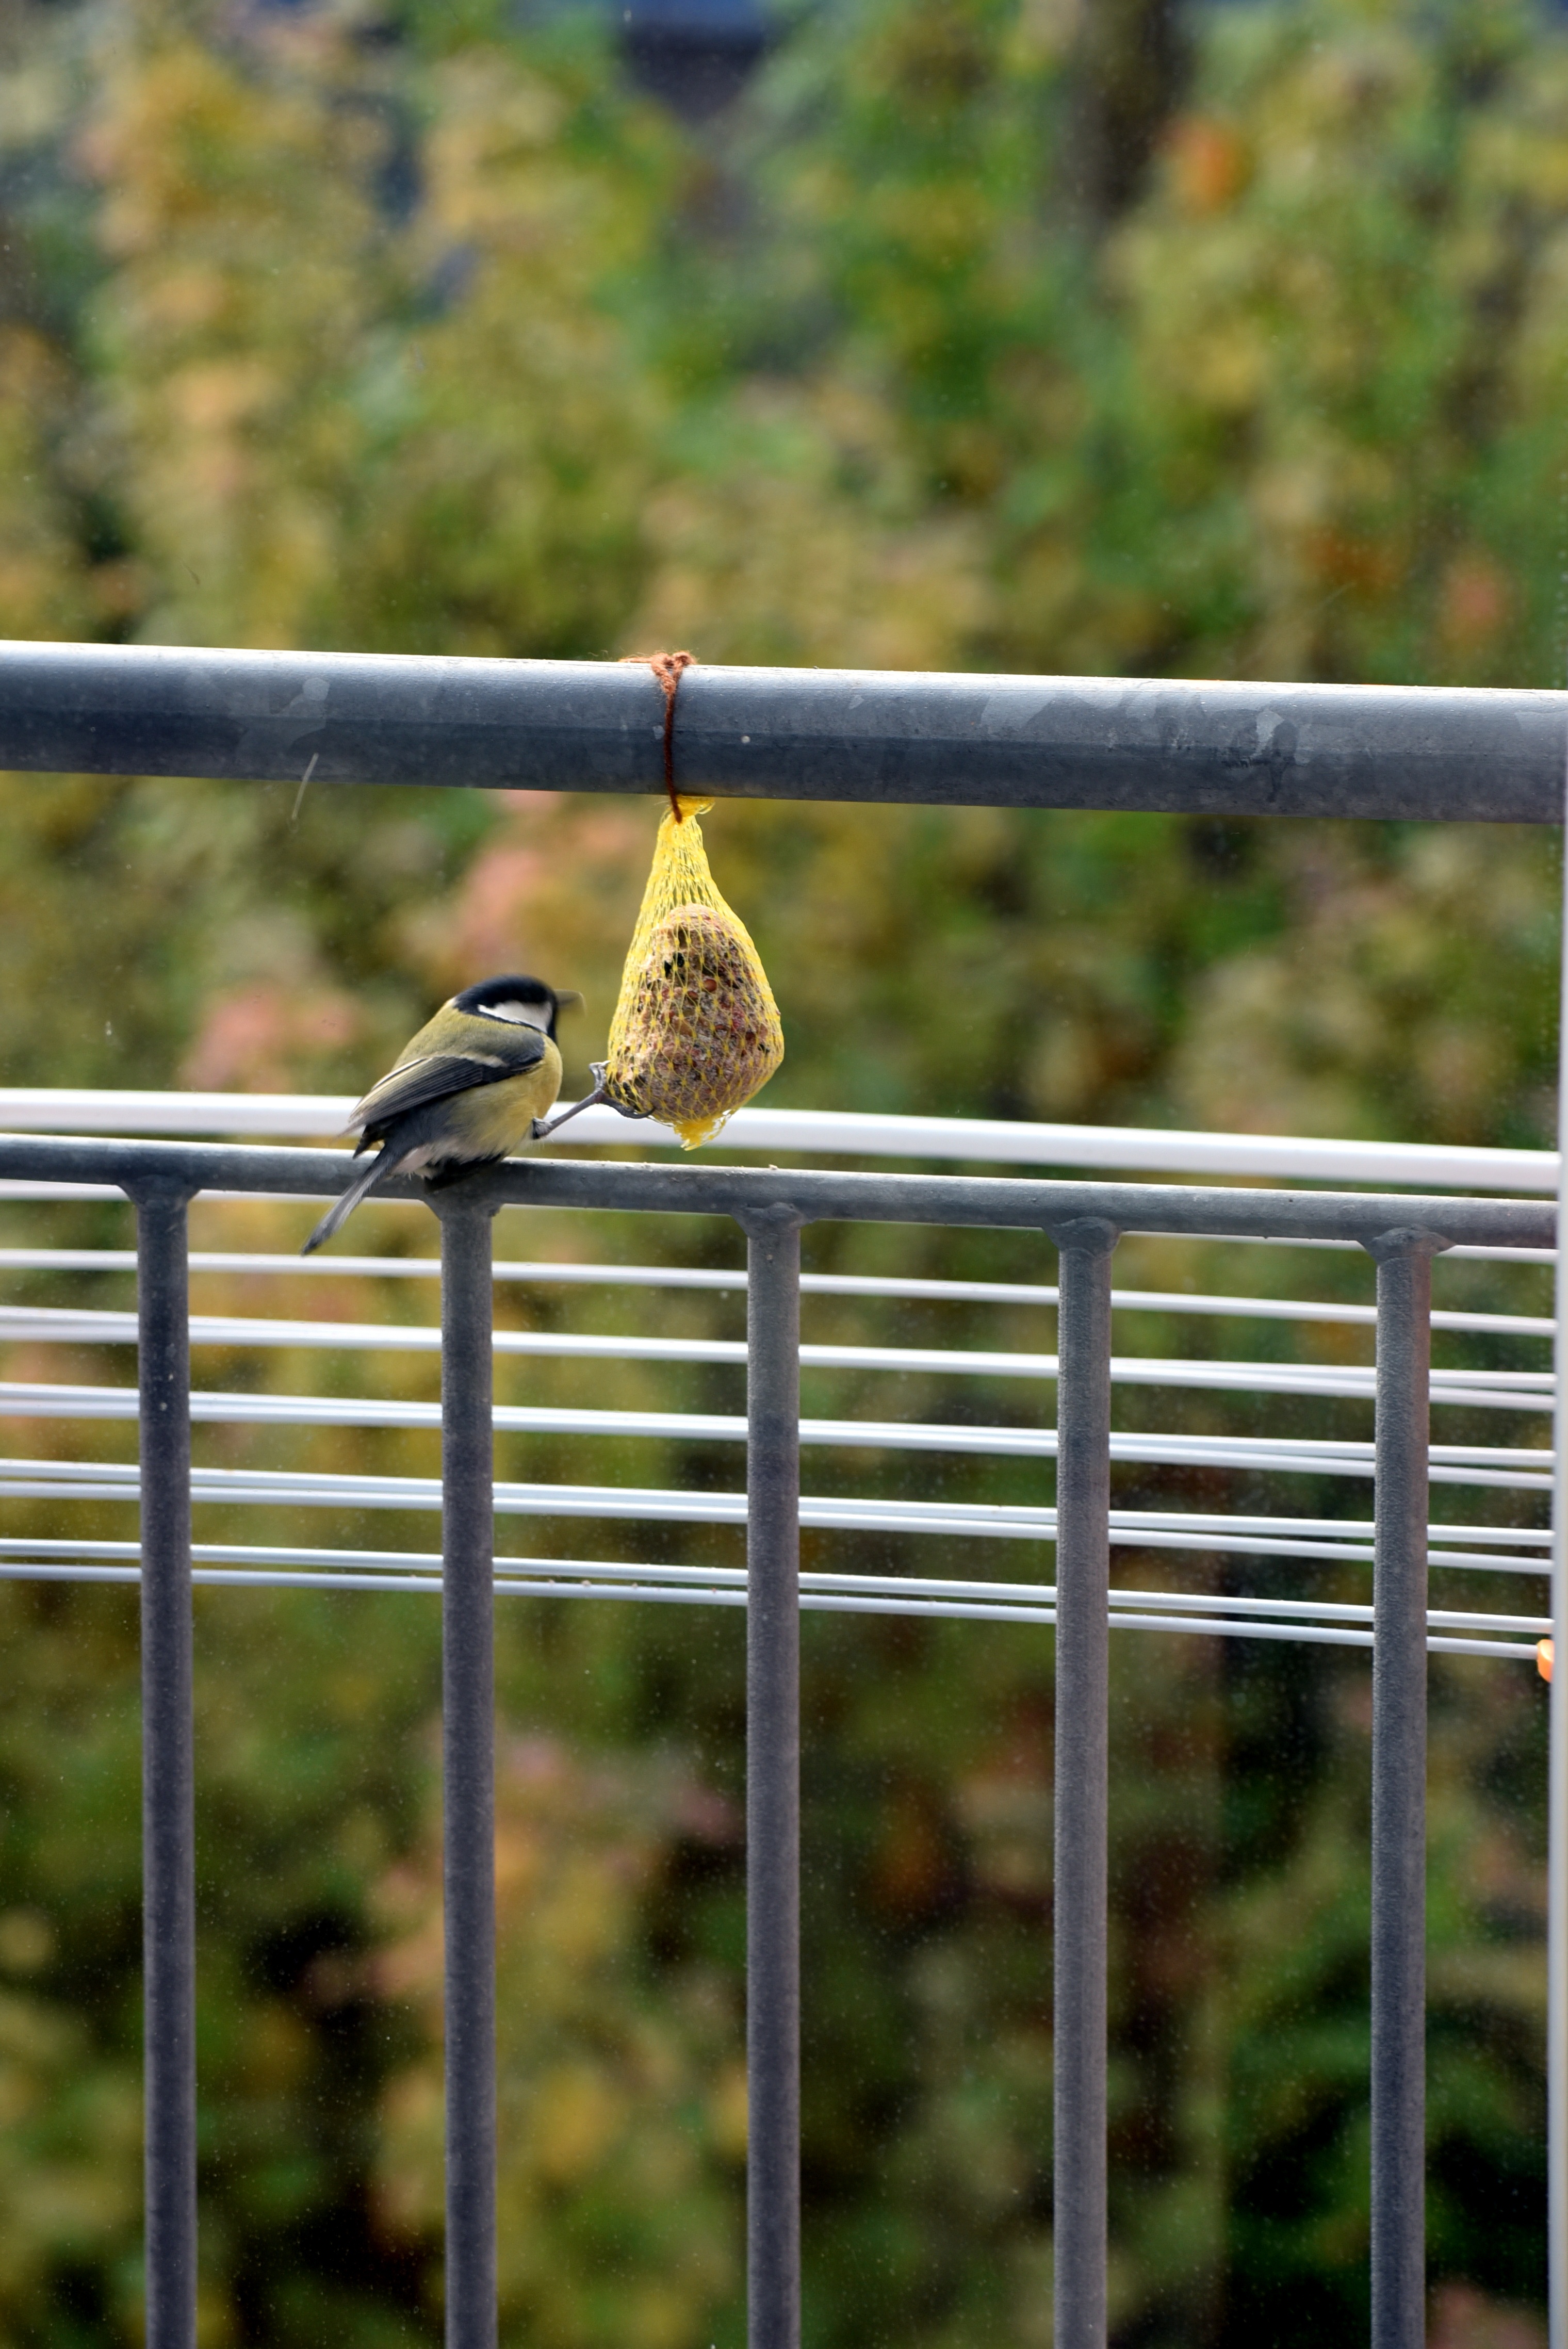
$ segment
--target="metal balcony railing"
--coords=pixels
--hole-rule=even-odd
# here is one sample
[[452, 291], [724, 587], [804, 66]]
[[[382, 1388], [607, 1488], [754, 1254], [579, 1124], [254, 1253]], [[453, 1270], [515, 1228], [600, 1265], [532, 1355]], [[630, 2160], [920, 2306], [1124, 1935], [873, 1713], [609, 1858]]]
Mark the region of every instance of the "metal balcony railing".
[[[0, 1313], [0, 1335], [138, 1347], [138, 1388], [13, 1382], [0, 1404], [27, 1417], [137, 1417], [139, 1462], [0, 1462], [0, 1495], [135, 1502], [138, 1541], [5, 1540], [0, 1573], [139, 1579], [143, 1629], [149, 2344], [191, 2349], [196, 2305], [191, 1584], [198, 1579], [440, 1591], [444, 1627], [448, 2338], [452, 2349], [490, 2349], [495, 2339], [492, 1609], [498, 1590], [735, 1606], [748, 1610], [748, 2326], [753, 2349], [799, 2349], [799, 1619], [801, 1607], [934, 1611], [1055, 1625], [1055, 2339], [1059, 2349], [1105, 2344], [1108, 1640], [1113, 1624], [1372, 1647], [1372, 2338], [1377, 2349], [1417, 2349], [1424, 2336], [1424, 1789], [1428, 1648], [1460, 1648], [1523, 1669], [1548, 1621], [1568, 1632], [1561, 1547], [1553, 1550], [1551, 1617], [1428, 1607], [1428, 1571], [1545, 1571], [1548, 1526], [1430, 1519], [1432, 1485], [1552, 1497], [1552, 1450], [1430, 1441], [1434, 1406], [1551, 1412], [1556, 1389], [1543, 1368], [1431, 1370], [1431, 1329], [1538, 1343], [1562, 1325], [1545, 1317], [1432, 1310], [1433, 1259], [1479, 1252], [1563, 1266], [1557, 1207], [1545, 1197], [1442, 1195], [1445, 1185], [1544, 1194], [1557, 1184], [1545, 1153], [1455, 1154], [1443, 1160], [1318, 1143], [1293, 1178], [1403, 1187], [1325, 1191], [539, 1159], [476, 1176], [428, 1199], [440, 1225], [440, 1330], [191, 1314], [187, 1206], [199, 1193], [321, 1198], [343, 1187], [347, 1160], [321, 1151], [88, 1136], [0, 1136], [0, 1196], [118, 1191], [135, 1206], [135, 1250], [9, 1249], [15, 1270], [136, 1270], [137, 1313], [35, 1306]], [[682, 688], [674, 752], [682, 785], [759, 796], [1556, 822], [1563, 815], [1563, 695], [697, 669]], [[19, 645], [0, 648], [0, 763], [26, 769], [662, 792], [662, 697], [645, 672], [605, 666]], [[746, 1342], [493, 1330], [494, 1279], [566, 1279], [567, 1268], [491, 1261], [491, 1221], [512, 1205], [730, 1218], [746, 1238]], [[1165, 1309], [1171, 1293], [1115, 1288], [1115, 1248], [1127, 1233], [1362, 1250], [1377, 1263], [1375, 1306], [1182, 1295], [1181, 1311], [1371, 1320], [1375, 1365], [1157, 1360], [1112, 1350], [1112, 1314]], [[985, 1226], [1024, 1235], [1013, 1283], [833, 1282], [841, 1291], [1055, 1308], [1055, 1353], [800, 1344], [802, 1228], [839, 1221]], [[192, 1421], [426, 1426], [437, 1414], [423, 1402], [191, 1392], [191, 1349], [206, 1343], [439, 1347], [439, 1479], [192, 1468]], [[494, 1353], [631, 1355], [745, 1367], [745, 1416], [494, 1405]], [[498, 1427], [745, 1442], [743, 1494], [493, 1482]], [[868, 1445], [1055, 1459], [1053, 1507], [800, 1496], [801, 1447]], [[1055, 1430], [799, 1417], [800, 1365], [1055, 1381]], [[1354, 1519], [1110, 1509], [1111, 1463], [1121, 1458], [1371, 1480], [1375, 1508]], [[1214, 1137], [1101, 1136], [1098, 1160], [1056, 1128], [1028, 1135], [914, 1121], [879, 1146], [903, 1154], [1186, 1172], [1183, 1148], [1211, 1145], [1197, 1171], [1292, 1178], [1278, 1145]], [[1112, 1433], [1112, 1387], [1135, 1381], [1369, 1403], [1370, 1438]], [[497, 1516], [554, 1515], [745, 1522], [745, 1569], [493, 1557]], [[1055, 1542], [1053, 1583], [799, 1572], [800, 1525]], [[1111, 1588], [1117, 1546], [1371, 1564], [1370, 1605]], [[1568, 1731], [1561, 1676], [1553, 1688], [1551, 2028], [1553, 2342], [1568, 2347]], [[192, 1508], [213, 1502], [439, 1511], [440, 1554], [192, 1542]], [[730, 1136], [799, 1150], [810, 1124], [758, 1110]], [[74, 1124], [135, 1128], [126, 1096]], [[375, 1261], [377, 1272], [433, 1278], [433, 1262]], [[645, 1266], [630, 1287], [698, 1278]]]
[[[137, 1464], [14, 1458], [0, 1463], [0, 1497], [137, 1503], [140, 1539], [0, 1539], [0, 1575], [140, 1581], [144, 1640], [150, 2337], [175, 2340], [195, 2270], [191, 1585], [194, 1582], [439, 1592], [443, 1603], [449, 2316], [454, 2341], [484, 2343], [494, 2325], [492, 1600], [509, 1593], [746, 1606], [748, 1621], [749, 2308], [754, 2343], [793, 2344], [799, 2307], [798, 1612], [805, 1608], [1053, 1624], [1057, 1631], [1056, 1968], [1057, 2338], [1084, 2344], [1104, 2339], [1107, 1634], [1117, 1627], [1370, 1645], [1374, 1671], [1373, 1940], [1374, 2284], [1385, 2312], [1422, 2307], [1425, 1658], [1429, 1648], [1530, 1661], [1551, 1618], [1428, 1606], [1428, 1566], [1480, 1573], [1544, 1571], [1548, 1527], [1429, 1520], [1432, 1482], [1547, 1495], [1549, 1452], [1429, 1442], [1431, 1406], [1550, 1411], [1550, 1370], [1429, 1369], [1429, 1330], [1541, 1343], [1553, 1322], [1520, 1313], [1431, 1310], [1431, 1259], [1449, 1251], [1552, 1260], [1553, 1210], [1534, 1200], [591, 1163], [552, 1154], [435, 1194], [440, 1256], [320, 1258], [186, 1250], [186, 1205], [198, 1192], [316, 1197], [340, 1188], [349, 1162], [335, 1154], [149, 1140], [3, 1138], [0, 1175], [11, 1198], [118, 1189], [136, 1204], [136, 1248], [7, 1247], [0, 1269], [138, 1274], [138, 1309], [0, 1306], [0, 1339], [139, 1349], [139, 1385], [0, 1384], [0, 1407], [22, 1417], [139, 1419]], [[1123, 1231], [1361, 1249], [1377, 1260], [1376, 1305], [1114, 1287], [1113, 1253]], [[730, 1216], [747, 1236], [747, 1271], [491, 1260], [491, 1219], [510, 1205]], [[1055, 1242], [1057, 1278], [994, 1283], [801, 1275], [801, 1228], [840, 1220], [997, 1226]], [[746, 1444], [746, 1490], [693, 1493], [616, 1485], [494, 1484], [491, 1444], [497, 1429]], [[800, 1496], [801, 1445], [985, 1452], [1056, 1462], [1055, 1506]], [[855, 1418], [800, 1421], [799, 1368], [1014, 1378], [1057, 1384], [1056, 1431]], [[494, 1355], [743, 1365], [746, 1415], [493, 1404]], [[493, 1330], [495, 1282], [747, 1289], [747, 1340]], [[800, 1343], [801, 1294], [994, 1303], [1057, 1311], [1056, 1352]], [[441, 1426], [440, 1478], [191, 1467], [192, 1423]], [[441, 1402], [191, 1391], [191, 1347], [440, 1350]], [[1110, 1508], [1115, 1458], [1373, 1479], [1375, 1514], [1351, 1518]], [[1366, 1325], [1376, 1336], [1376, 1367], [1119, 1355], [1110, 1346], [1116, 1310]], [[1109, 1396], [1116, 1382], [1371, 1403], [1372, 1438], [1112, 1433]], [[191, 1274], [316, 1272], [440, 1280], [440, 1326], [190, 1312]], [[745, 1524], [745, 1568], [493, 1556], [493, 1524], [510, 1515]], [[799, 1571], [800, 1526], [1056, 1544], [1054, 1581]], [[1117, 1546], [1373, 1567], [1371, 1604], [1112, 1588], [1109, 1561]], [[191, 1542], [192, 1507], [213, 1504], [439, 1511], [439, 1553]], [[206, 1117], [281, 1115], [245, 1102]]]

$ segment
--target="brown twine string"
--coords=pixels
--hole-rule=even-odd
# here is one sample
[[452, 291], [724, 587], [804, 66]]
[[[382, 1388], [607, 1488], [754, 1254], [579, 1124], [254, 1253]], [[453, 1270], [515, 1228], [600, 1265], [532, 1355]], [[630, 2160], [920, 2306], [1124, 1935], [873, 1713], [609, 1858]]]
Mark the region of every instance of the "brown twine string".
[[676, 792], [674, 771], [674, 729], [677, 694], [682, 675], [696, 660], [690, 651], [679, 650], [621, 657], [623, 663], [649, 666], [665, 696], [664, 742], [665, 781], [676, 823], [685, 821]]

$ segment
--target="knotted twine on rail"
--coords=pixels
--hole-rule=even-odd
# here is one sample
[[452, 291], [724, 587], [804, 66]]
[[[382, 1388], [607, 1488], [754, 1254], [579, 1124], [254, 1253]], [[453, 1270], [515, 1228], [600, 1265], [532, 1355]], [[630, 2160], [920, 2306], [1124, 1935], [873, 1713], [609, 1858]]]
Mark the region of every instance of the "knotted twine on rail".
[[621, 657], [623, 664], [647, 665], [663, 689], [665, 699], [663, 740], [665, 786], [676, 823], [684, 820], [674, 776], [674, 730], [676, 700], [681, 678], [686, 668], [694, 665], [695, 657], [689, 651], [681, 650]]

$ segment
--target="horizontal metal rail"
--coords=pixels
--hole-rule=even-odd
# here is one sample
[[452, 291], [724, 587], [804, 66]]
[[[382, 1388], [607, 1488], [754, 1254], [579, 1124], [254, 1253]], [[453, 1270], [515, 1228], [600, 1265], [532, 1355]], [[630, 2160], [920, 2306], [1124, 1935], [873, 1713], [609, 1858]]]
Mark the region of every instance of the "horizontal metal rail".
[[[1188, 1185], [1042, 1181], [1029, 1177], [895, 1174], [726, 1166], [540, 1160], [516, 1161], [465, 1178], [465, 1188], [488, 1207], [521, 1206], [742, 1217], [781, 1206], [808, 1222], [879, 1222], [1056, 1232], [1085, 1217], [1103, 1218], [1125, 1234], [1175, 1234], [1191, 1237], [1331, 1238], [1367, 1246], [1395, 1226], [1422, 1228], [1439, 1245], [1555, 1248], [1555, 1213], [1545, 1201], [1366, 1193], [1197, 1189]], [[0, 1177], [106, 1184], [120, 1188], [156, 1180], [214, 1193], [294, 1197], [337, 1196], [357, 1170], [349, 1153], [82, 1137], [0, 1135]], [[386, 1195], [429, 1203], [430, 1194], [417, 1177], [397, 1176], [385, 1186]]]
[[[1559, 692], [698, 667], [683, 678], [675, 717], [675, 771], [681, 787], [753, 798], [1166, 811], [1188, 813], [1561, 822], [1568, 698]], [[242, 779], [661, 793], [665, 787], [663, 692], [646, 667], [621, 664], [10, 642], [0, 647], [0, 768]]]
[[[1108, 1627], [1374, 1646], [1373, 1608], [1351, 1603], [1234, 1599], [1111, 1587]], [[212, 1587], [438, 1593], [444, 1587], [440, 1554], [287, 1548], [239, 1545], [194, 1545], [192, 1581]], [[1056, 1622], [1055, 1586], [954, 1581], [938, 1578], [801, 1573], [798, 1602], [800, 1609], [1033, 1623], [1048, 1628]], [[662, 1603], [748, 1604], [746, 1569], [500, 1556], [496, 1558], [493, 1589], [497, 1596], [618, 1599]], [[41, 1542], [0, 1548], [0, 1579], [133, 1583], [139, 1579], [137, 1544]], [[1430, 1609], [1427, 1616], [1430, 1651], [1536, 1659], [1535, 1641], [1550, 1629], [1551, 1617]], [[1491, 1638], [1454, 1638], [1461, 1630], [1499, 1634]]]
[[[1109, 1373], [1114, 1384], [1373, 1400], [1376, 1372], [1371, 1366], [1295, 1364], [1240, 1360], [1112, 1356]], [[193, 1314], [189, 1324], [192, 1346], [437, 1353], [442, 1345], [439, 1330], [417, 1326]], [[801, 1344], [801, 1368], [951, 1376], [981, 1376], [1055, 1380], [1059, 1372], [1056, 1355], [985, 1350]], [[502, 1356], [745, 1366], [748, 1350], [742, 1340], [542, 1331], [497, 1330], [493, 1350]], [[0, 1307], [0, 1341], [135, 1344], [136, 1316], [111, 1309]], [[1553, 1371], [1437, 1371], [1429, 1372], [1432, 1402], [1470, 1407], [1550, 1412], [1555, 1385]]]
[[[192, 1499], [199, 1505], [433, 1511], [442, 1505], [439, 1478], [322, 1471], [222, 1469], [192, 1468]], [[1057, 1511], [1045, 1506], [804, 1495], [800, 1502], [800, 1524], [812, 1529], [892, 1532], [967, 1538], [1053, 1540]], [[722, 1525], [746, 1523], [746, 1495], [613, 1484], [581, 1485], [500, 1480], [493, 1486], [496, 1515], [631, 1519], [651, 1522]], [[0, 1461], [0, 1499], [72, 1498], [83, 1501], [135, 1500], [140, 1489], [136, 1464], [40, 1461]], [[1202, 1539], [1177, 1538], [1179, 1520], [1161, 1523], [1161, 1513], [1118, 1512], [1112, 1536], [1129, 1545], [1268, 1553], [1267, 1519], [1199, 1518]], [[1477, 1537], [1491, 1538], [1493, 1528], [1477, 1527]], [[1490, 1562], [1483, 1549], [1475, 1562]], [[1243, 1527], [1232, 1539], [1226, 1528]]]
[[[1559, 1162], [1556, 1151], [1028, 1121], [939, 1117], [883, 1112], [783, 1109], [766, 1105], [743, 1108], [726, 1123], [720, 1146], [727, 1152], [807, 1154], [813, 1163], [835, 1156], [964, 1161], [968, 1163], [1227, 1178], [1250, 1175], [1275, 1182], [1313, 1181], [1519, 1194], [1555, 1192]], [[0, 1132], [93, 1134], [325, 1140], [341, 1135], [355, 1102], [350, 1095], [301, 1095], [46, 1087], [0, 1087]], [[605, 1145], [676, 1149], [678, 1137], [655, 1121], [627, 1122], [610, 1109], [584, 1111], [552, 1151]]]
[[[1297, 1557], [1320, 1563], [1372, 1563], [1374, 1526], [1365, 1521], [1112, 1509], [1108, 1533], [1111, 1547], [1181, 1550], [1202, 1554]], [[1023, 1504], [972, 1504], [805, 1495], [799, 1500], [799, 1523], [810, 1529], [1050, 1542], [1057, 1538], [1058, 1515], [1054, 1507]], [[305, 1472], [223, 1470], [192, 1469], [192, 1500], [196, 1505], [367, 1508], [432, 1512], [442, 1506], [439, 1479]], [[747, 1523], [747, 1495], [609, 1484], [585, 1485], [501, 1481], [494, 1485], [495, 1515], [738, 1526]], [[135, 1464], [54, 1463], [0, 1462], [0, 1499], [45, 1498], [134, 1502], [141, 1491]], [[1543, 1561], [1516, 1557], [1511, 1548], [1443, 1547], [1444, 1542], [1498, 1543], [1535, 1549], [1550, 1539], [1540, 1531], [1444, 1525], [1428, 1528], [1430, 1563], [1459, 1568], [1512, 1573], [1547, 1570]]]
[[[1147, 1510], [1117, 1510], [1109, 1511], [1109, 1537], [1125, 1536], [1125, 1547], [1160, 1546], [1202, 1547], [1243, 1554], [1297, 1556], [1327, 1563], [1373, 1564], [1375, 1526], [1372, 1520]], [[1551, 1528], [1493, 1528], [1430, 1523], [1425, 1530], [1429, 1545], [1482, 1537], [1515, 1546], [1512, 1550], [1480, 1551], [1428, 1547], [1429, 1564], [1529, 1575], [1550, 1573], [1550, 1557], [1520, 1555], [1520, 1551], [1550, 1551]], [[128, 1554], [136, 1547], [91, 1539], [18, 1537], [0, 1537], [0, 1557], [49, 1555], [89, 1557]], [[290, 1549], [290, 1557], [343, 1557], [358, 1553]], [[551, 1561], [557, 1569], [577, 1571], [579, 1561], [574, 1557]], [[911, 1578], [872, 1578], [876, 1588], [892, 1581], [914, 1587]], [[201, 1554], [211, 1559], [224, 1552], [224, 1546], [207, 1545]], [[263, 1554], [245, 1545], [245, 1555]], [[823, 1585], [843, 1578], [830, 1575]], [[1266, 1603], [1294, 1606], [1295, 1600]]]
[[[1256, 1472], [1370, 1478], [1374, 1472], [1374, 1446], [1353, 1439], [1113, 1433], [1109, 1445], [1112, 1463], [1243, 1468]], [[305, 1397], [194, 1390], [191, 1415], [197, 1423], [438, 1428], [440, 1406], [418, 1401], [383, 1398]], [[1057, 1443], [1054, 1430], [895, 1421], [802, 1419], [802, 1444], [858, 1449], [942, 1451], [1023, 1458], [1054, 1458]], [[745, 1441], [746, 1423], [736, 1415], [496, 1405], [494, 1425], [502, 1432], [724, 1442]], [[1551, 1491], [1551, 1452], [1494, 1445], [1431, 1445], [1429, 1481], [1543, 1493]], [[130, 1420], [137, 1416], [134, 1390], [11, 1381], [0, 1383], [0, 1409], [11, 1416]], [[74, 1475], [80, 1464], [0, 1462], [0, 1475]], [[96, 1464], [84, 1474], [113, 1473], [109, 1464]]]
[[[1202, 1534], [1242, 1549], [1244, 1537], [1259, 1539], [1267, 1553], [1296, 1554], [1292, 1537], [1315, 1537], [1303, 1546], [1300, 1555], [1372, 1563], [1374, 1524], [1370, 1519], [1320, 1517], [1125, 1509], [1109, 1511], [1109, 1530], [1140, 1541], [1160, 1531]], [[1519, 1550], [1551, 1550], [1551, 1527], [1520, 1528], [1433, 1521], [1426, 1528], [1429, 1544], [1481, 1539], [1512, 1547], [1511, 1551], [1482, 1552], [1429, 1548], [1429, 1563], [1468, 1567], [1494, 1565], [1508, 1572], [1550, 1572], [1549, 1559], [1518, 1557]], [[0, 1543], [0, 1555], [9, 1548], [36, 1547], [35, 1543], [9, 1537]]]
[[[124, 1186], [108, 1181], [77, 1178], [26, 1178], [0, 1176], [0, 1202], [92, 1200], [124, 1205]], [[1229, 1231], [1212, 1234], [1196, 1231], [1181, 1235], [1191, 1241], [1205, 1240], [1224, 1247], [1251, 1244], [1344, 1251], [1359, 1247], [1359, 1242], [1307, 1234]], [[1550, 1265], [1556, 1263], [1556, 1249], [1492, 1241], [1491, 1243], [1452, 1243], [1445, 1252], [1448, 1260], [1473, 1259]], [[205, 1186], [205, 1195], [211, 1199], [236, 1201], [253, 1195], [246, 1189], [215, 1183]], [[377, 1202], [383, 1205], [408, 1205], [417, 1199], [414, 1191], [388, 1187], [377, 1191]], [[293, 1191], [284, 1183], [268, 1195], [275, 1198], [320, 1196], [320, 1192]], [[1518, 1193], [1530, 1186], [1498, 1185], [1496, 1188]], [[550, 1163], [536, 1156], [535, 1164]]]
[[[1376, 1328], [1376, 1305], [1170, 1290], [1112, 1289], [1112, 1310], [1339, 1325]], [[1053, 1309], [1059, 1302], [1059, 1288], [1050, 1284], [802, 1273], [800, 1294], [935, 1303], [960, 1302]], [[492, 1268], [495, 1281], [542, 1286], [615, 1287], [745, 1294], [747, 1273], [703, 1268], [576, 1263], [498, 1258]], [[192, 1251], [191, 1272], [253, 1276], [439, 1278], [439, 1259], [432, 1257]], [[135, 1251], [106, 1248], [0, 1247], [0, 1270], [134, 1273]], [[1552, 1340], [1556, 1327], [1551, 1317], [1433, 1309], [1433, 1330]]]

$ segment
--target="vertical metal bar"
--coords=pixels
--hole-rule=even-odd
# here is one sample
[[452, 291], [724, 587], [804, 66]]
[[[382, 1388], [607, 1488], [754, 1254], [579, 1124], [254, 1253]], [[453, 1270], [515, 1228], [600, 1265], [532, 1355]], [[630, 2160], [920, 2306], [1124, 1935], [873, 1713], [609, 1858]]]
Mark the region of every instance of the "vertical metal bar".
[[799, 2349], [800, 2324], [799, 2077], [800, 2057], [799, 1894], [799, 1380], [800, 1222], [790, 1211], [745, 1218], [748, 1240], [748, 1785], [747, 1788], [748, 2150], [748, 2297], [749, 2349]]
[[140, 1492], [146, 2261], [146, 2339], [149, 2349], [194, 2349], [197, 2216], [194, 1992], [194, 1866], [190, 1384], [186, 1199], [164, 1193], [137, 1201]]
[[446, 2339], [449, 2349], [494, 2349], [496, 2333], [494, 1753], [493, 1699], [493, 1476], [491, 1208], [453, 1194], [441, 1203], [443, 1663], [446, 2146]]
[[1425, 1951], [1428, 1524], [1431, 1273], [1429, 1237], [1400, 1230], [1377, 1240], [1376, 1419], [1372, 1803], [1371, 2053], [1371, 2339], [1374, 2349], [1420, 2349], [1425, 2340]]
[[1057, 1533], [1055, 1762], [1055, 1886], [1054, 2155], [1056, 2349], [1102, 2349], [1106, 2337], [1107, 2179], [1106, 2079], [1109, 1757], [1109, 1557], [1111, 1263], [1118, 1231], [1096, 1218], [1059, 1229]]
[[1550, 2349], [1568, 2349], [1568, 1181], [1562, 1171], [1568, 1166], [1568, 834], [1563, 839], [1563, 911], [1561, 943], [1558, 1111], [1559, 1185], [1558, 1188], [1554, 1358], [1555, 1371], [1553, 1582], [1552, 1597], [1553, 1672], [1550, 1689], [1548, 1790], [1548, 2228]]

